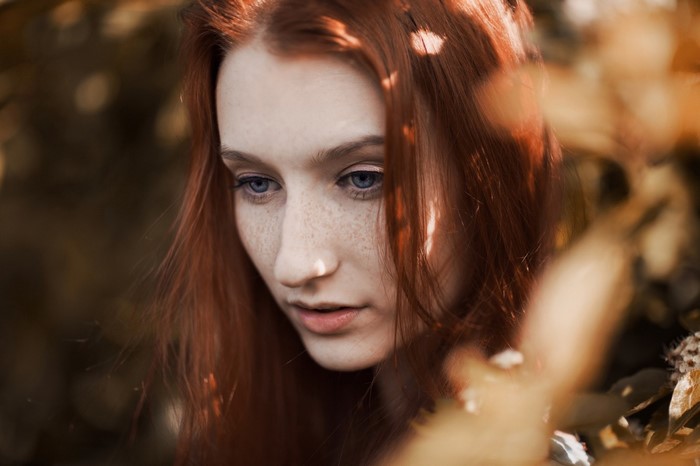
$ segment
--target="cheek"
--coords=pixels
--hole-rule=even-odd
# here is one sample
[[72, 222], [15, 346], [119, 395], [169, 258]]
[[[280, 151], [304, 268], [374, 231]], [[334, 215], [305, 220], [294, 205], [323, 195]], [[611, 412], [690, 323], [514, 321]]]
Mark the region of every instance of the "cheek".
[[248, 204], [237, 200], [235, 206], [236, 224], [239, 237], [244, 248], [258, 271], [264, 276], [271, 272], [274, 262], [276, 246], [278, 238], [276, 215], [268, 208], [256, 206], [255, 210]]
[[353, 233], [346, 243], [352, 245], [361, 271], [374, 286], [381, 287], [381, 292], [385, 295], [387, 300], [392, 300], [394, 295], [396, 276], [387, 238], [382, 205], [380, 204], [362, 215], [355, 216], [351, 226]]
[[386, 249], [385, 235], [382, 218], [377, 213], [378, 209], [376, 207], [363, 209], [365, 211], [348, 211], [336, 228], [338, 235], [344, 235], [348, 245], [355, 249], [357, 253], [369, 257], [375, 258], [382, 255]]
[[339, 216], [337, 229], [337, 234], [345, 236], [347, 241], [360, 253], [370, 256], [375, 256], [382, 253], [386, 249], [383, 216], [383, 211], [380, 203], [363, 202], [355, 201], [354, 202], [360, 204], [347, 206]]

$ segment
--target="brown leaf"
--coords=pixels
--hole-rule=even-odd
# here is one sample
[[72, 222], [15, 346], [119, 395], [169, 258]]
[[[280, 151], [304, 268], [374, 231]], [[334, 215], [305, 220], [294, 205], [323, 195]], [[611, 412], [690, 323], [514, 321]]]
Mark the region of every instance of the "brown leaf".
[[651, 451], [652, 454], [657, 454], [667, 452], [675, 448], [683, 442], [678, 439], [671, 437], [667, 437], [664, 441], [657, 445], [652, 448]]
[[667, 384], [669, 379], [669, 375], [668, 371], [657, 368], [648, 368], [640, 371], [631, 376], [621, 379], [612, 386], [608, 393], [617, 395], [623, 398], [628, 406], [628, 410], [625, 415], [629, 415], [637, 412], [645, 408], [662, 397], [669, 393], [670, 389]]
[[700, 370], [694, 370], [684, 375], [677, 383], [673, 393], [669, 408], [669, 434], [672, 434], [682, 427], [696, 414], [700, 411]]
[[612, 425], [609, 425], [599, 431], [598, 434], [599, 439], [604, 448], [608, 449], [621, 448], [627, 448], [630, 446], [618, 436], [614, 429]]
[[583, 393], [573, 397], [569, 407], [559, 423], [559, 429], [570, 431], [576, 431], [587, 428], [609, 425], [614, 423], [629, 410], [628, 405], [623, 398], [615, 394]]

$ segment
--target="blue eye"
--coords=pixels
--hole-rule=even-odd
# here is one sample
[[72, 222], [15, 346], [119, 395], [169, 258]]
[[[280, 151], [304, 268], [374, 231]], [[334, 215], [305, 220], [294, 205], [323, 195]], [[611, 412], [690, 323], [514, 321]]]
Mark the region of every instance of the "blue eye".
[[270, 180], [263, 178], [253, 178], [245, 181], [248, 185], [251, 190], [252, 191], [258, 194], [261, 194], [267, 192], [270, 186]]
[[369, 170], [357, 170], [343, 175], [338, 181], [338, 185], [344, 189], [353, 199], [362, 200], [366, 200], [375, 199], [381, 196], [382, 188], [383, 174], [381, 171]]
[[359, 172], [354, 172], [349, 175], [351, 183], [353, 184], [353, 186], [359, 189], [368, 189], [374, 186], [377, 182], [381, 180], [382, 174], [377, 172], [363, 171], [357, 171]]
[[234, 190], [240, 190], [244, 197], [244, 198], [256, 203], [261, 203], [265, 202], [281, 188], [279, 184], [273, 180], [262, 176], [243, 176], [237, 179], [233, 187]]
[[254, 194], [264, 194], [270, 189], [270, 185], [272, 181], [266, 178], [262, 177], [253, 176], [251, 177], [243, 177], [238, 179], [233, 187], [235, 189], [244, 188], [248, 190]]

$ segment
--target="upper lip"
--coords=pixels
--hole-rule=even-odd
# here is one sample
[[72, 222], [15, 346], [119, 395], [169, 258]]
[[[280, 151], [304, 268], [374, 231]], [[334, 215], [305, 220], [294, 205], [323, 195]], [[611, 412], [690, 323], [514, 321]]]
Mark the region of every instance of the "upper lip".
[[341, 309], [345, 308], [358, 309], [365, 306], [359, 306], [344, 304], [329, 302], [308, 303], [301, 301], [290, 301], [289, 303], [294, 306], [307, 309], [316, 310], [320, 310]]

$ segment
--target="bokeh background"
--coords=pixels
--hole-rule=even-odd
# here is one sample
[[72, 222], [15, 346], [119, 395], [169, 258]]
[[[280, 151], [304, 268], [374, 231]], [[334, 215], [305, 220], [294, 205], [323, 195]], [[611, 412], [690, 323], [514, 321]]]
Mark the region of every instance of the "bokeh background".
[[142, 316], [153, 281], [152, 272], [167, 245], [166, 239], [177, 208], [187, 149], [187, 124], [179, 101], [177, 50], [179, 1], [68, 1], [26, 0], [0, 3], [0, 464], [167, 464], [171, 455], [174, 429], [166, 397], [153, 396], [139, 421], [132, 420], [151, 361]]
[[[189, 131], [180, 100], [177, 56], [180, 0], [0, 0], [0, 464], [139, 465], [171, 464], [178, 413], [167, 384], [156, 380], [141, 407], [143, 391], [150, 369], [149, 329], [143, 317], [153, 285], [153, 272], [166, 249], [183, 182]], [[627, 280], [634, 292], [599, 373], [589, 387], [605, 391], [615, 380], [649, 367], [665, 368], [664, 352], [684, 335], [700, 330], [699, 189], [700, 184], [699, 123], [700, 24], [697, 0], [530, 0], [538, 26], [534, 37], [542, 46], [548, 70], [545, 111], [565, 147], [567, 196], [558, 245], [563, 254], [598, 221], [621, 211], [621, 219], [637, 214], [642, 220], [629, 234], [633, 275]]]

